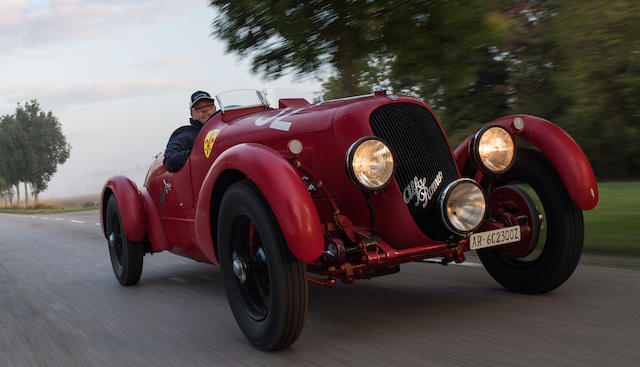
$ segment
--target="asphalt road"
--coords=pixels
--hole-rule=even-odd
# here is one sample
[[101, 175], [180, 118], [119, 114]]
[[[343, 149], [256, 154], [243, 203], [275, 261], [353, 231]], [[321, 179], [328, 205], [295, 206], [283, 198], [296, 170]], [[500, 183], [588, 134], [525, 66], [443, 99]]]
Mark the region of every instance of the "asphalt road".
[[259, 352], [248, 345], [236, 324], [227, 303], [218, 267], [163, 253], [146, 257], [141, 282], [135, 287], [121, 287], [112, 272], [105, 240], [101, 237], [96, 211], [79, 213], [27, 216], [0, 215], [0, 366], [152, 366], [271, 365], [363, 366], [398, 365], [443, 366], [636, 366], [640, 361], [640, 271], [593, 266], [581, 264], [568, 282], [556, 291], [540, 296], [517, 295], [502, 290], [477, 263], [447, 266], [419, 263], [404, 264], [400, 273], [328, 289], [310, 285], [309, 311], [302, 335], [292, 347], [277, 353]]

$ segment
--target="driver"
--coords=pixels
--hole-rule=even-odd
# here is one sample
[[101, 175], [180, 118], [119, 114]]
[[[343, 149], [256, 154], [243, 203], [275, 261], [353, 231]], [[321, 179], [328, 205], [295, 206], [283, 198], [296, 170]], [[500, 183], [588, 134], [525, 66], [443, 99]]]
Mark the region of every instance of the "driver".
[[175, 130], [172, 134], [165, 148], [163, 166], [170, 172], [177, 172], [184, 166], [191, 152], [197, 136], [206, 121], [217, 111], [213, 99], [208, 92], [200, 91], [196, 91], [191, 95], [190, 102], [190, 113], [191, 111], [190, 125], [183, 126]]

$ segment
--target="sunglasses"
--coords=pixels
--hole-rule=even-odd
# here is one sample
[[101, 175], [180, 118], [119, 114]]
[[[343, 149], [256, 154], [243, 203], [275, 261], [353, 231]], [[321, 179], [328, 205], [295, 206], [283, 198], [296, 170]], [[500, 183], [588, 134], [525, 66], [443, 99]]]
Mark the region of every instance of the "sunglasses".
[[196, 111], [201, 112], [211, 108], [214, 108], [215, 106], [215, 104], [211, 103], [213, 104], [209, 104], [203, 105], [201, 106], [196, 108], [192, 108], [193, 111]]

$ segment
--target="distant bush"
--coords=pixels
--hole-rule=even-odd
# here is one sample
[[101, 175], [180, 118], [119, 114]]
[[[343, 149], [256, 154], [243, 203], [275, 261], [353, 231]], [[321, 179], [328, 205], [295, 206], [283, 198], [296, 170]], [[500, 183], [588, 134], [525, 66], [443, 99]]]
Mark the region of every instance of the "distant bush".
[[30, 209], [62, 209], [65, 208], [58, 203], [57, 203], [49, 201], [41, 201], [34, 205], [27, 207]]

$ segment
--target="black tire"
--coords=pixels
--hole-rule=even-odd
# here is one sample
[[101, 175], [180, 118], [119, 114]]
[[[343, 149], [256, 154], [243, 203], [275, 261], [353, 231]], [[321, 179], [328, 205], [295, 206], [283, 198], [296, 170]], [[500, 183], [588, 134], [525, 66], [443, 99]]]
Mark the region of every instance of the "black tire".
[[[231, 185], [223, 196], [218, 223], [218, 252], [222, 275], [229, 304], [236, 320], [243, 333], [252, 345], [263, 350], [277, 350], [287, 347], [299, 337], [306, 315], [308, 300], [308, 292], [305, 263], [295, 258], [288, 249], [274, 216], [267, 202], [252, 182], [245, 180]], [[246, 269], [244, 282], [234, 271], [234, 262], [248, 266], [235, 269]]]
[[556, 171], [544, 155], [536, 151], [525, 149], [520, 149], [513, 167], [499, 179], [493, 182], [494, 189], [499, 186], [518, 184], [537, 196], [537, 211], [543, 215], [544, 220], [542, 228], [546, 233], [536, 237], [535, 247], [528, 255], [516, 259], [508, 258], [496, 247], [478, 250], [478, 255], [485, 268], [494, 279], [508, 290], [519, 293], [532, 294], [546, 293], [558, 287], [568, 279], [575, 269], [579, 261], [583, 246], [584, 228], [582, 210], [577, 207], [569, 195]]
[[109, 252], [114, 273], [121, 285], [128, 286], [137, 284], [140, 278], [143, 266], [144, 249], [143, 244], [134, 242], [128, 239], [125, 232], [118, 204], [114, 194], [108, 199], [105, 215], [105, 226]]

